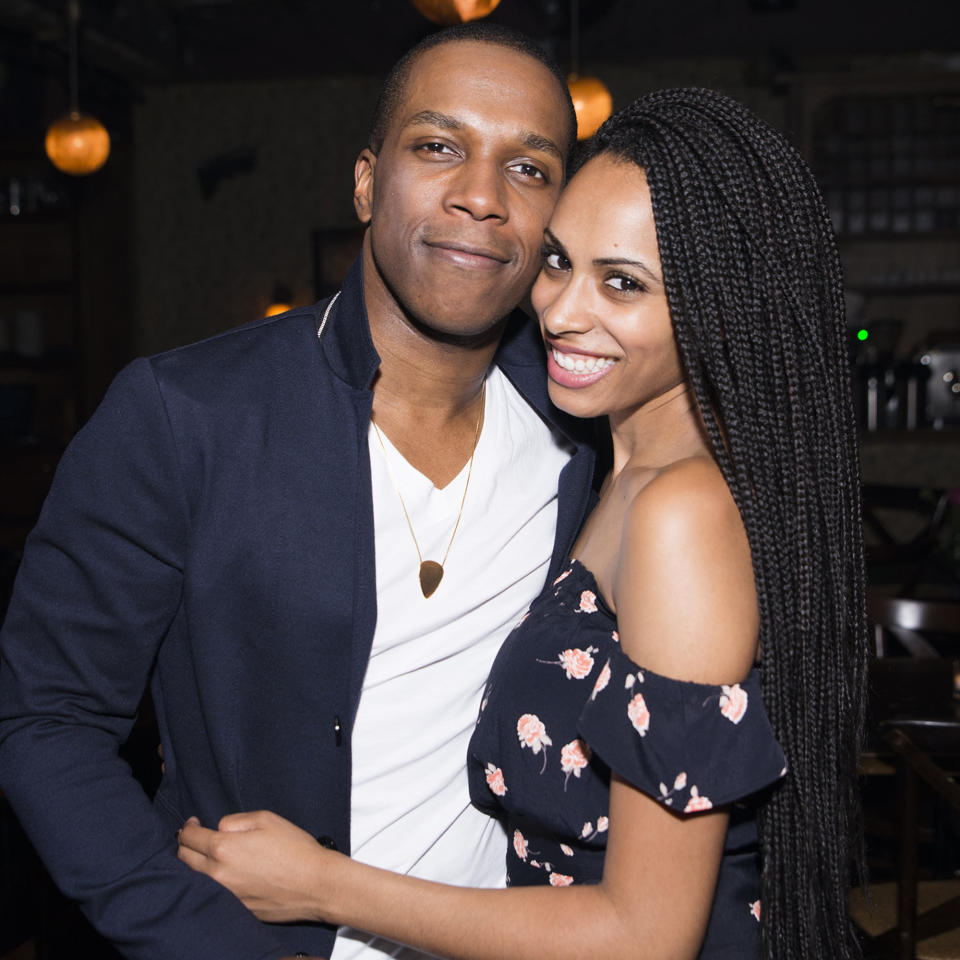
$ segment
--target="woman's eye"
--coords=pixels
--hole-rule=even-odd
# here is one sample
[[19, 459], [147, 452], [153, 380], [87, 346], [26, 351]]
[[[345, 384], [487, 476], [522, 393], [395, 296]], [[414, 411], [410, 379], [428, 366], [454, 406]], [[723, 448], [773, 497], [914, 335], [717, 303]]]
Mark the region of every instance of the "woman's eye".
[[543, 254], [543, 262], [546, 267], [553, 270], [565, 270], [569, 268], [569, 262], [559, 252], [547, 250]]
[[615, 275], [608, 278], [604, 281], [607, 285], [620, 292], [626, 293], [640, 291], [645, 289], [643, 284], [632, 278], [624, 275]]

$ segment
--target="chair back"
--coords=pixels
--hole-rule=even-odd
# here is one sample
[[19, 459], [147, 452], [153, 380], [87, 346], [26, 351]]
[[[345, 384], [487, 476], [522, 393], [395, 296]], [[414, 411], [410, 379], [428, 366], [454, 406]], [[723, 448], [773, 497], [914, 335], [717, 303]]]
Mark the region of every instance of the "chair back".
[[960, 637], [960, 602], [911, 599], [870, 594], [867, 599], [867, 616], [873, 631], [876, 657], [888, 656], [888, 638], [892, 635], [906, 650], [910, 656], [921, 658], [937, 658], [943, 655], [923, 633], [930, 633]]

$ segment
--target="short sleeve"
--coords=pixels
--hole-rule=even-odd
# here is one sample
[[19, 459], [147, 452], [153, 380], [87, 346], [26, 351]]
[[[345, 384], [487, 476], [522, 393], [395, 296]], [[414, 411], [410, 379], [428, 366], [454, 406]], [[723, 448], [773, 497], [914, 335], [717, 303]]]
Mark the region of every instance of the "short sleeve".
[[754, 668], [744, 683], [718, 686], [680, 681], [658, 675], [637, 665], [619, 649], [613, 650], [601, 671], [579, 719], [579, 732], [587, 744], [617, 774], [643, 792], [677, 812], [694, 813], [740, 800], [775, 782], [786, 773], [785, 759], [762, 704], [759, 668]]

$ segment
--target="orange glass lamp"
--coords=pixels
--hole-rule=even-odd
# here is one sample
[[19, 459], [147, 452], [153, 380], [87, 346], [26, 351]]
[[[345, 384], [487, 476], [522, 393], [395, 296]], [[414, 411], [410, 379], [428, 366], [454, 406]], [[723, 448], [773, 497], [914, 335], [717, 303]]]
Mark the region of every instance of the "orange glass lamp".
[[445, 26], [454, 25], [485, 17], [493, 11], [499, 4], [500, 0], [412, 0], [413, 4], [422, 15], [433, 22]]
[[274, 316], [292, 309], [292, 294], [289, 287], [281, 283], [276, 283], [274, 287], [271, 302], [267, 308], [265, 314], [266, 317]]
[[61, 171], [74, 176], [85, 176], [101, 168], [107, 160], [110, 150], [110, 137], [104, 126], [93, 116], [73, 110], [54, 122], [48, 129], [45, 140], [46, 153], [53, 164]]
[[567, 80], [577, 119], [577, 140], [584, 140], [593, 135], [611, 114], [613, 106], [612, 97], [606, 86], [597, 77], [570, 74]]
[[105, 127], [94, 116], [80, 112], [78, 105], [78, 63], [77, 36], [79, 17], [79, 0], [70, 0], [68, 8], [69, 60], [69, 83], [70, 111], [55, 121], [48, 129], [45, 140], [46, 153], [53, 164], [62, 172], [75, 176], [89, 175], [102, 167], [110, 154], [110, 137]]

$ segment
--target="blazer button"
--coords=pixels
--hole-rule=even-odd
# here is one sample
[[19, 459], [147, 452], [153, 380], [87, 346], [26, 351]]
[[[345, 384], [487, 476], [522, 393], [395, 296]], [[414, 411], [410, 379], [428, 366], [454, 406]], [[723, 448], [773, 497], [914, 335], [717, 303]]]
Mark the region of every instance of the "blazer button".
[[328, 835], [322, 835], [317, 838], [317, 842], [324, 848], [336, 851], [339, 849], [335, 840]]

